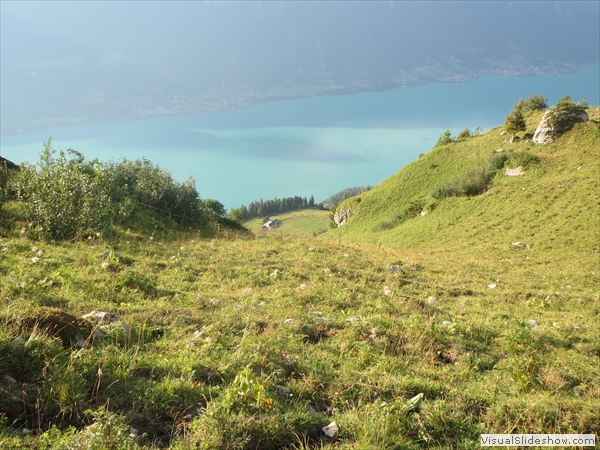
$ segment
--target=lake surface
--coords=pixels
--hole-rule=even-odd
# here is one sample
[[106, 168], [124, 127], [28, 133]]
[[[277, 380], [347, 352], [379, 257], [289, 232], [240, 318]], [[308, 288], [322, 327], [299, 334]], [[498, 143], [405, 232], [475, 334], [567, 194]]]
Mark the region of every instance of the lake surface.
[[450, 128], [454, 135], [467, 126], [472, 130], [479, 126], [486, 130], [502, 123], [518, 99], [541, 93], [552, 105], [567, 94], [576, 102], [587, 96], [590, 105], [600, 105], [600, 65], [582, 66], [576, 73], [547, 77], [519, 77], [487, 76], [468, 83], [435, 83], [387, 91], [280, 101], [259, 104], [243, 109], [184, 116], [154, 118], [143, 121], [119, 122], [56, 128], [1, 137], [0, 154], [15, 162], [36, 162], [43, 143], [52, 134], [54, 149], [74, 148], [90, 159], [146, 158], [172, 171], [176, 179], [183, 180], [192, 175], [202, 198], [216, 198], [228, 208], [262, 199], [313, 195], [318, 202], [346, 187], [375, 185], [432, 148], [443, 131]]

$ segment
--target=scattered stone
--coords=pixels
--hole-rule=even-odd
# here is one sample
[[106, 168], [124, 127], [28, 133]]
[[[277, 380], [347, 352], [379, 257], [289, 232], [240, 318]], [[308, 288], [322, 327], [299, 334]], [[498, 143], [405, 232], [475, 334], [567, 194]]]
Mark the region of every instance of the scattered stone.
[[139, 430], [136, 429], [132, 427], [130, 427], [129, 434], [130, 437], [133, 438], [137, 438], [139, 434]]
[[345, 253], [342, 255], [347, 258], [349, 257], [349, 254]]
[[420, 212], [421, 216], [423, 216], [427, 215], [428, 211], [426, 210], [424, 210]]
[[506, 169], [505, 174], [505, 175], [510, 176], [518, 176], [523, 175], [527, 172], [525, 172], [523, 166], [519, 166], [513, 169], [509, 168]]
[[451, 326], [452, 324], [453, 323], [449, 320], [444, 320], [443, 322], [442, 320], [442, 325], [447, 326]]
[[500, 153], [504, 151], [504, 149], [500, 148], [501, 149], [497, 149], [496, 148], [495, 153]]
[[299, 289], [305, 290], [307, 286], [305, 283], [302, 283], [299, 287], [301, 288]]
[[20, 347], [25, 345], [26, 341], [23, 337], [19, 336], [17, 337], [11, 341], [10, 346], [14, 348], [15, 347]]
[[107, 324], [120, 323], [126, 333], [130, 331], [130, 326], [122, 320], [120, 316], [114, 313], [103, 311], [93, 311], [80, 317], [84, 319], [92, 320], [99, 324]]
[[500, 134], [500, 136], [506, 135], [508, 133], [506, 131], [502, 131]]
[[285, 319], [283, 323], [286, 324], [288, 324], [292, 322], [294, 320], [290, 318], [287, 319]]
[[276, 386], [276, 390], [277, 394], [283, 397], [292, 397], [293, 395], [291, 389], [287, 387], [283, 386]]
[[488, 288], [493, 289], [494, 289], [498, 286], [494, 283], [490, 283], [489, 285], [488, 283]]
[[372, 340], [377, 338], [378, 336], [378, 328], [374, 327], [372, 328], [371, 328], [369, 337], [372, 339]]
[[400, 271], [400, 268], [396, 266], [392, 266], [394, 265], [387, 267], [387, 271], [394, 273]]
[[24, 428], [22, 430], [22, 435], [24, 436], [28, 436], [32, 434], [32, 431], [30, 429]]
[[196, 340], [200, 338], [202, 336], [203, 332], [198, 330], [195, 330], [192, 334], [192, 340]]
[[383, 291], [384, 295], [389, 296], [390, 296], [392, 292], [391, 290], [388, 286], [384, 286]]
[[109, 250], [107, 250], [101, 254], [100, 257], [105, 259], [109, 257], [111, 254], [112, 252], [112, 256], [118, 260], [120, 260], [124, 257], [120, 253]]
[[12, 384], [16, 384], [17, 382], [17, 380], [13, 377], [7, 374], [5, 375], [4, 376], [4, 380]]
[[424, 397], [424, 393], [419, 393], [419, 394], [412, 398], [404, 405], [403, 410], [404, 412], [408, 412], [413, 411], [419, 409], [421, 404]]
[[328, 438], [333, 438], [339, 433], [340, 429], [340, 428], [337, 423], [333, 422], [330, 423], [330, 424], [325, 427], [321, 428], [325, 434]]
[[314, 247], [310, 247], [309, 246], [308, 251], [312, 252], [316, 249]]
[[242, 306], [240, 305], [235, 305], [234, 308], [238, 311], [240, 311], [242, 308]]
[[432, 305], [436, 303], [436, 298], [433, 296], [429, 296], [427, 299], [427, 303], [430, 305]]
[[309, 414], [316, 416], [318, 415], [318, 414], [314, 408], [310, 405], [307, 405], [306, 408]]
[[537, 327], [538, 323], [536, 320], [532, 319], [531, 319], [527, 322], [533, 327]]
[[521, 242], [513, 242], [512, 245], [513, 246], [517, 247], [521, 246]]
[[116, 314], [104, 311], [95, 311], [95, 310], [91, 312], [80, 317], [84, 319], [92, 319], [98, 323], [104, 322], [109, 323], [117, 322], [121, 320], [120, 316]]
[[328, 274], [332, 271], [328, 268], [326, 268], [322, 271], [326, 274]]

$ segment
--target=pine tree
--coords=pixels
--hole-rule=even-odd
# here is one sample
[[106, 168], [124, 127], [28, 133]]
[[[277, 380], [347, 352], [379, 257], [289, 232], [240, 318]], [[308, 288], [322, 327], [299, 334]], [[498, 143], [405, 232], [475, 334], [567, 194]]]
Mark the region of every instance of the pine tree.
[[506, 116], [505, 125], [504, 124], [505, 131], [512, 135], [511, 142], [515, 140], [515, 135], [526, 130], [526, 122], [522, 110], [523, 101], [521, 100], [519, 104], [515, 105], [515, 109], [510, 114]]

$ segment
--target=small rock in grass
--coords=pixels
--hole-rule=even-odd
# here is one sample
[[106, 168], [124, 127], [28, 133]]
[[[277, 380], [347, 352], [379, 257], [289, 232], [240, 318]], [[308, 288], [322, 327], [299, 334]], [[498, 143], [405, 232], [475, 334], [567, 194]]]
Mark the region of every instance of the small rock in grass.
[[283, 386], [276, 386], [276, 391], [278, 395], [285, 397], [292, 397], [293, 395], [291, 389], [287, 387]]
[[447, 326], [453, 325], [451, 324], [453, 323], [449, 320], [444, 320], [443, 322], [442, 320], [442, 325]]
[[13, 340], [11, 341], [10, 346], [14, 348], [15, 347], [25, 346], [26, 341], [23, 337], [19, 336]]
[[427, 303], [430, 305], [432, 305], [436, 303], [436, 298], [433, 296], [429, 296], [427, 299]]
[[8, 382], [12, 384], [16, 384], [17, 382], [17, 380], [11, 376], [7, 374], [8, 375], [4, 375], [4, 379]]
[[531, 318], [528, 322], [532, 327], [535, 327], [539, 324], [538, 323], [536, 320], [532, 319]]
[[283, 323], [286, 324], [288, 324], [292, 322], [294, 320], [290, 318], [287, 319], [285, 319]]
[[514, 242], [513, 241], [512, 246], [518, 247], [519, 246], [521, 246], [521, 242]]
[[139, 430], [136, 429], [132, 427], [130, 427], [129, 434], [130, 437], [133, 438], [137, 438], [139, 434]]
[[338, 433], [339, 431], [339, 427], [335, 421], [333, 421], [328, 425], [324, 427], [322, 427], [322, 430], [326, 436], [330, 438], [334, 438]]
[[403, 410], [404, 412], [408, 412], [413, 411], [419, 409], [421, 404], [424, 397], [424, 393], [421, 393], [412, 398], [404, 405]]
[[347, 258], [349, 257], [349, 254], [345, 253], [342, 255]]
[[487, 288], [494, 289], [498, 286], [494, 283], [492, 283], [487, 286], [489, 287]]
[[397, 267], [392, 265], [387, 268], [387, 271], [394, 273], [399, 271], [400, 269]]
[[235, 308], [238, 312], [239, 311], [243, 308], [242, 307], [241, 305], [235, 305], [234, 309]]
[[22, 434], [23, 436], [27, 436], [32, 434], [32, 431], [30, 429], [24, 428], [22, 430]]
[[123, 257], [124, 256], [117, 252], [113, 252], [109, 250], [107, 250], [101, 254], [100, 257], [106, 259], [104, 258], [108, 258], [111, 254], [112, 252], [112, 256], [118, 260], [121, 260]]
[[299, 286], [301, 288], [299, 289], [305, 290], [307, 286], [307, 285], [303, 283]]
[[392, 292], [391, 290], [388, 286], [384, 286], [383, 291], [384, 295], [389, 296], [390, 296]]

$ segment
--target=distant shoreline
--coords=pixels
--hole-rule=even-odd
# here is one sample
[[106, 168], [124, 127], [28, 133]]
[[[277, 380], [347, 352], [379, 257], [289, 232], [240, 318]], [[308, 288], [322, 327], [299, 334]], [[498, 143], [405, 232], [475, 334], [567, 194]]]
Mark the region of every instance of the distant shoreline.
[[15, 135], [58, 127], [65, 127], [97, 124], [111, 122], [117, 122], [140, 121], [154, 118], [176, 116], [192, 115], [247, 108], [260, 103], [335, 95], [347, 95], [370, 92], [382, 92], [402, 88], [421, 86], [430, 83], [468, 83], [485, 76], [536, 77], [543, 77], [564, 75], [578, 71], [580, 66], [566, 63], [563, 68], [530, 66], [526, 67], [510, 67], [480, 70], [467, 74], [458, 74], [443, 76], [431, 76], [392, 80], [385, 80], [378, 83], [331, 86], [316, 86], [274, 91], [264, 94], [253, 92], [247, 94], [227, 96], [211, 100], [195, 101], [175, 96], [169, 97], [169, 104], [163, 104], [149, 109], [133, 111], [126, 114], [112, 113], [110, 117], [80, 118], [42, 119], [32, 121], [27, 125], [3, 127], [1, 131], [2, 136]]

